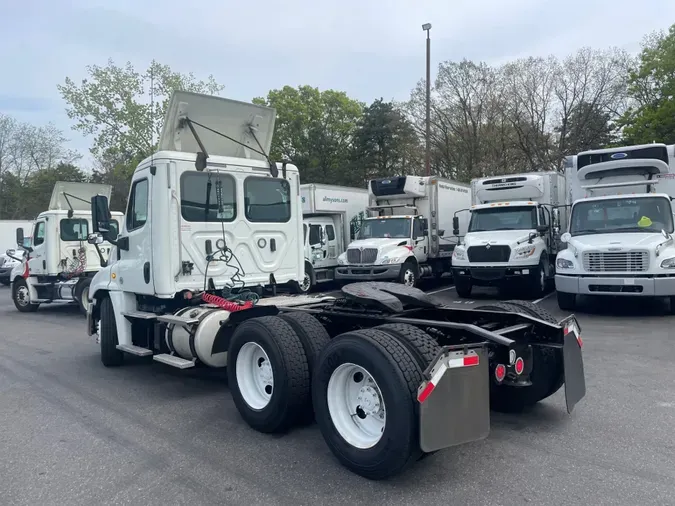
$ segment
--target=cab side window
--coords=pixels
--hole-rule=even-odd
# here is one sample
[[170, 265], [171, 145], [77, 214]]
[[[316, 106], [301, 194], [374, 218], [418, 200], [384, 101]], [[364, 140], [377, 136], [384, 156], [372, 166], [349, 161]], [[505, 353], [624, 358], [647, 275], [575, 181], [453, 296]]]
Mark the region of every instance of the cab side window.
[[45, 222], [41, 221], [36, 224], [33, 237], [33, 245], [36, 246], [43, 244], [45, 239]]
[[132, 231], [140, 228], [147, 222], [148, 200], [148, 179], [142, 179], [135, 182], [132, 187], [130, 194], [126, 216], [127, 231]]
[[418, 218], [413, 221], [413, 237], [414, 239], [419, 238], [423, 236], [423, 231], [422, 220]]

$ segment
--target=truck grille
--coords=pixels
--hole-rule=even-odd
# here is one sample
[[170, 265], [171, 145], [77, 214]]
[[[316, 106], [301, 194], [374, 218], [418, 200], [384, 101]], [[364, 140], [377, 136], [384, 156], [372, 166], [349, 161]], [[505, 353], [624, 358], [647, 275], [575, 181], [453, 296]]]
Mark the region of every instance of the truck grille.
[[470, 246], [467, 251], [469, 262], [508, 262], [511, 252], [511, 247], [504, 245], [490, 245], [489, 247], [485, 246]]
[[365, 248], [363, 249], [351, 248], [347, 250], [347, 259], [349, 264], [372, 264], [376, 261], [377, 257], [378, 250], [375, 248]]
[[591, 272], [637, 272], [646, 271], [649, 267], [649, 253], [646, 251], [629, 251], [627, 252], [585, 252], [583, 256], [583, 265], [585, 270]]

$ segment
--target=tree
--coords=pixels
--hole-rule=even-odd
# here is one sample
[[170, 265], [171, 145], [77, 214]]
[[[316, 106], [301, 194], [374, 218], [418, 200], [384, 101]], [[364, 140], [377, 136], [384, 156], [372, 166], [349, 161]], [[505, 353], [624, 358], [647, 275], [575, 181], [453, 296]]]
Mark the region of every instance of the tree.
[[355, 131], [352, 152], [353, 170], [346, 174], [344, 183], [362, 187], [372, 178], [416, 173], [421, 170], [422, 160], [419, 139], [411, 122], [389, 102], [378, 99], [365, 109]]
[[109, 184], [113, 187], [110, 202], [110, 210], [125, 212], [127, 201], [130, 183], [132, 177], [135, 169], [144, 157], [142, 154], [135, 154], [130, 150], [122, 152], [112, 148], [110, 148], [97, 159], [91, 177], [91, 182]]
[[604, 148], [611, 144], [613, 140], [613, 126], [611, 122], [610, 114], [604, 110], [601, 105], [587, 102], [580, 102], [570, 113], [565, 124], [565, 131], [563, 137], [561, 125], [557, 129], [561, 134], [560, 144], [564, 146], [568, 154], [575, 154], [586, 150]]
[[[66, 139], [61, 131], [52, 124], [39, 127], [25, 123], [21, 123], [8, 116], [0, 114], [0, 217], [7, 219], [33, 218], [39, 205], [47, 206], [51, 189], [34, 190], [33, 184], [50, 174], [60, 174], [65, 177], [63, 166], [70, 166], [80, 158], [79, 154], [65, 147]], [[42, 198], [43, 192], [47, 193], [46, 202]]]
[[343, 92], [332, 90], [320, 90], [310, 86], [300, 86], [296, 88], [287, 85], [283, 89], [271, 90], [265, 98], [260, 97], [253, 99], [254, 103], [275, 108], [277, 114], [275, 130], [271, 153], [272, 159], [286, 159], [297, 165], [301, 172], [301, 181], [306, 182], [339, 183], [343, 180], [349, 165], [349, 154], [357, 123], [362, 114], [363, 104], [350, 98]]
[[675, 24], [670, 27], [669, 33], [654, 33], [646, 38], [636, 67], [631, 70], [628, 79], [629, 85], [628, 89], [632, 104], [618, 122], [622, 129], [623, 143], [628, 145], [656, 142], [671, 144], [675, 143]]
[[225, 88], [216, 82], [213, 76], [209, 76], [206, 81], [197, 80], [193, 74], [181, 74], [153, 60], [147, 70], [139, 72], [129, 63], [122, 67], [115, 65], [111, 59], [106, 66], [91, 65], [86, 68], [90, 78], [85, 79], [78, 85], [68, 77], [64, 84], [56, 86], [67, 105], [66, 112], [76, 122], [73, 128], [87, 135], [94, 135], [94, 144], [90, 151], [96, 157], [100, 157], [110, 150], [121, 152], [132, 150], [143, 158], [155, 149], [168, 101], [173, 90], [180, 90], [217, 95]]

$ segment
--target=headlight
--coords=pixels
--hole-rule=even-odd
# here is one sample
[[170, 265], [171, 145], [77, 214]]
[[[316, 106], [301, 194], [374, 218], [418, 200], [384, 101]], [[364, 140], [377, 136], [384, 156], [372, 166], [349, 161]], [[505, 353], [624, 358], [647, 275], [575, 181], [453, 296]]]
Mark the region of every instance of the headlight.
[[574, 265], [572, 261], [562, 258], [558, 258], [556, 261], [556, 265], [558, 269], [570, 269], [574, 267]]
[[337, 261], [338, 265], [345, 265], [345, 256], [344, 254], [339, 256], [338, 257]]
[[525, 246], [515, 249], [514, 252], [516, 258], [523, 258], [532, 256], [536, 250], [536, 246], [532, 245], [527, 245], [529, 246]]
[[455, 247], [454, 251], [453, 252], [453, 257], [458, 260], [465, 260], [466, 258], [466, 251], [464, 248], [460, 247]]
[[675, 269], [675, 257], [665, 258], [661, 263], [661, 268], [666, 269]]

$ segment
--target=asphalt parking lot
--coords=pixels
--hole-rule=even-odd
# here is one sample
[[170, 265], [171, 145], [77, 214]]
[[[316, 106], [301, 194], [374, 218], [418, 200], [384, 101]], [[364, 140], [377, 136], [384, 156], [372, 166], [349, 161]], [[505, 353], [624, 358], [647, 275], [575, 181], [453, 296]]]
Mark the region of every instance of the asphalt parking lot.
[[[520, 416], [492, 414], [492, 432], [487, 440], [442, 451], [418, 463], [402, 476], [387, 482], [370, 482], [346, 471], [333, 458], [314, 425], [277, 438], [252, 431], [240, 418], [228, 393], [223, 373], [210, 371], [179, 371], [157, 364], [146, 365], [136, 360], [116, 370], [101, 366], [97, 344], [85, 334], [84, 318], [71, 306], [43, 306], [35, 314], [21, 314], [12, 306], [8, 288], [0, 290], [0, 496], [2, 505], [209, 504], [362, 504], [553, 505], [572, 504], [597, 505], [673, 504], [675, 493], [675, 316], [667, 315], [667, 305], [632, 299], [585, 301], [577, 315], [582, 326], [588, 396], [567, 416], [562, 391]], [[464, 303], [449, 285], [427, 288], [447, 304]], [[538, 303], [561, 317], [553, 295]], [[495, 296], [489, 291], [480, 291], [473, 305]]]

